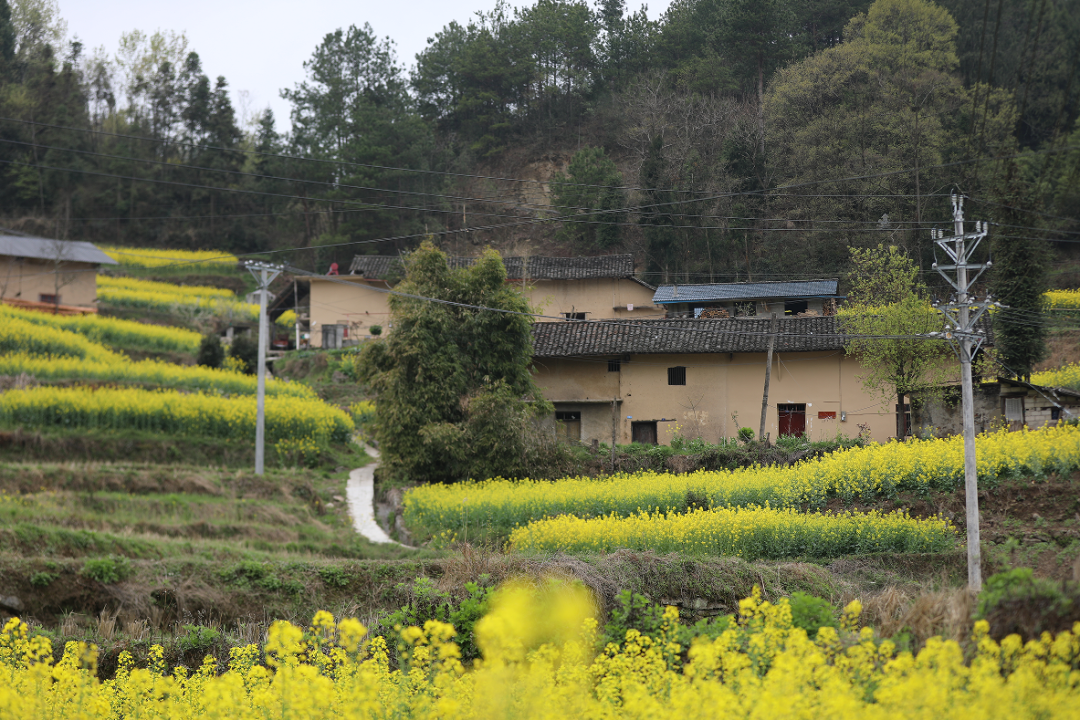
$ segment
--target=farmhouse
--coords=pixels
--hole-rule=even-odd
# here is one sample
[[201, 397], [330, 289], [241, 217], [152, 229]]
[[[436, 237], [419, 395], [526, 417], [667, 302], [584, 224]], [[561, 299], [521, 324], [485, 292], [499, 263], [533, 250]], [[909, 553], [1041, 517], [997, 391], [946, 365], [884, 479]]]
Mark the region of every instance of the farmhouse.
[[664, 308], [668, 318], [728, 317], [750, 317], [767, 315], [773, 313], [788, 316], [830, 315], [834, 313], [837, 301], [844, 297], [837, 294], [838, 282], [835, 278], [823, 280], [660, 285], [653, 297], [653, 303]]
[[[555, 430], [571, 440], [615, 442], [669, 443], [675, 434], [712, 441], [736, 435], [740, 427], [759, 428], [768, 345], [773, 334], [770, 319], [666, 319], [635, 321], [539, 323], [534, 326], [534, 365], [536, 379], [546, 398], [555, 405]], [[882, 443], [895, 433], [896, 419], [891, 402], [866, 390], [857, 377], [862, 369], [857, 359], [844, 353], [844, 339], [836, 317], [777, 318], [765, 431], [772, 437], [805, 433], [813, 440], [865, 432]]]
[[26, 307], [44, 308], [65, 313], [95, 313], [97, 268], [101, 265], [114, 265], [118, 263], [89, 242], [48, 239], [0, 231], [0, 298], [4, 303]]
[[[664, 312], [651, 301], [656, 288], [635, 278], [633, 256], [627, 254], [589, 257], [503, 257], [509, 283], [520, 286], [531, 306], [544, 316], [538, 321], [569, 320], [661, 318]], [[371, 326], [379, 326], [382, 332], [391, 332], [387, 290], [405, 274], [399, 256], [358, 255], [353, 259], [347, 275], [330, 275], [310, 278], [310, 308], [312, 342], [313, 346], [338, 347], [345, 341], [371, 336]], [[475, 257], [448, 257], [450, 268], [468, 267], [477, 261]]]

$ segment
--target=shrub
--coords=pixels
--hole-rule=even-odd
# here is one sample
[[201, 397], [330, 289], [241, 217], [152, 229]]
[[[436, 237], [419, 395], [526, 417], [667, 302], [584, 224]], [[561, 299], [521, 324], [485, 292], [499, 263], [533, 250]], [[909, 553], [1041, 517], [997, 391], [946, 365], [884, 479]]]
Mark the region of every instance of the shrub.
[[839, 627], [836, 610], [827, 600], [796, 590], [790, 597], [789, 602], [792, 613], [792, 620], [794, 627], [803, 628], [811, 639], [816, 638], [819, 629], [823, 627]]
[[209, 333], [202, 338], [197, 355], [197, 365], [213, 368], [220, 368], [225, 358], [225, 353], [220, 341], [220, 337], [215, 333]]
[[129, 560], [122, 556], [109, 556], [101, 558], [92, 558], [85, 561], [81, 574], [103, 584], [112, 584], [123, 581], [132, 575], [133, 571]]
[[257, 370], [259, 349], [257, 340], [249, 335], [244, 334], [235, 336], [228, 350], [228, 356], [243, 365], [240, 367], [241, 371], [247, 374], [255, 374]]

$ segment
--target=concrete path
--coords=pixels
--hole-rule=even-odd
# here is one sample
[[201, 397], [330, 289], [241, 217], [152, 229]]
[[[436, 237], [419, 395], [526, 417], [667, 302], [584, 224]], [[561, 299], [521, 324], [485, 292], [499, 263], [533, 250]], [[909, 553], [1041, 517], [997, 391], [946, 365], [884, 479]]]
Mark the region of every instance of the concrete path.
[[375, 459], [366, 466], [352, 470], [347, 483], [346, 496], [350, 514], [356, 531], [371, 542], [382, 544], [390, 543], [399, 544], [388, 536], [376, 520], [374, 510], [374, 471], [378, 464], [379, 452], [370, 446], [365, 446], [366, 452]]

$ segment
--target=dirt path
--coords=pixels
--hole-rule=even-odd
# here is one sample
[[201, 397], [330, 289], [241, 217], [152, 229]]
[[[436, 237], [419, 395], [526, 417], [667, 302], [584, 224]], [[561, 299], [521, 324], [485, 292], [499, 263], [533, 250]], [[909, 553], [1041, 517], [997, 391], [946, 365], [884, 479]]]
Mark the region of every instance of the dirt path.
[[379, 452], [370, 446], [365, 446], [366, 452], [375, 459], [364, 467], [352, 470], [347, 483], [346, 494], [349, 510], [356, 531], [371, 542], [381, 544], [391, 543], [401, 544], [389, 537], [375, 519], [374, 506], [374, 471], [378, 464]]

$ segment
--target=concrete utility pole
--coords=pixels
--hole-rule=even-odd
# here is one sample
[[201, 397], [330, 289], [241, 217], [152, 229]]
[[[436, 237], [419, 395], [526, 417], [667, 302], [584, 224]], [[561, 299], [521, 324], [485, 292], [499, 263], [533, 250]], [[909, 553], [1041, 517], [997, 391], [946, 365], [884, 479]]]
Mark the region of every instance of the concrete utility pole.
[[259, 333], [257, 379], [257, 409], [255, 451], [255, 475], [264, 475], [265, 415], [265, 383], [267, 346], [269, 333], [267, 311], [267, 293], [269, 284], [282, 272], [284, 266], [249, 261], [246, 266], [258, 283], [260, 298]]
[[[977, 322], [992, 304], [988, 295], [982, 302], [976, 300], [970, 290], [974, 283], [992, 263], [970, 263], [979, 244], [988, 235], [988, 223], [976, 222], [974, 232], [964, 233], [963, 196], [952, 194], [954, 229], [952, 237], [944, 237], [942, 231], [934, 229], [931, 234], [935, 242], [951, 259], [953, 264], [941, 265], [935, 262], [932, 267], [940, 273], [956, 291], [955, 301], [933, 304], [944, 316], [948, 325], [943, 337], [949, 340], [961, 363], [961, 376], [963, 423], [968, 574], [969, 590], [980, 591], [982, 584], [979, 516], [971, 360], [985, 339], [985, 334], [975, 329]], [[950, 271], [956, 271], [956, 281], [949, 275]]]

